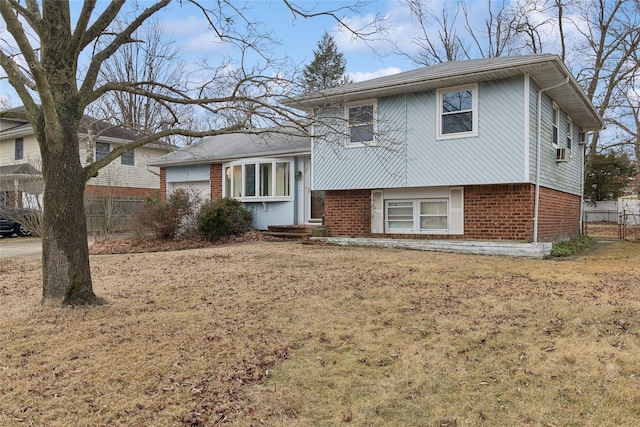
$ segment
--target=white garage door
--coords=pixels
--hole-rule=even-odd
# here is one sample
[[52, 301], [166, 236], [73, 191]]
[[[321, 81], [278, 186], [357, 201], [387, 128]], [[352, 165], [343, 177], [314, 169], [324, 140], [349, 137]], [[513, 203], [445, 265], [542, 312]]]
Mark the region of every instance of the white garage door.
[[204, 202], [210, 201], [210, 185], [209, 181], [192, 181], [188, 182], [180, 182], [168, 183], [168, 196], [172, 193], [177, 189], [184, 189], [188, 191], [194, 191], [200, 198]]

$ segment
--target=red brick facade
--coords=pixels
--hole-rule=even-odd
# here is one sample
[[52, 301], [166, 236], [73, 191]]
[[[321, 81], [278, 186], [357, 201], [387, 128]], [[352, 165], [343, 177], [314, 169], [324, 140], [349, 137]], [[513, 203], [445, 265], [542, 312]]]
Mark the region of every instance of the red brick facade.
[[222, 197], [222, 164], [210, 164], [210, 188], [211, 200], [215, 200]]
[[114, 186], [105, 186], [87, 185], [85, 189], [85, 195], [90, 196], [98, 196], [121, 197], [143, 198], [154, 194], [159, 189], [130, 187]]
[[325, 191], [325, 203], [324, 207], [325, 221], [325, 225], [332, 236], [362, 237], [371, 235], [371, 194], [370, 190], [333, 190], [331, 191]]
[[539, 240], [559, 240], [569, 238], [580, 234], [580, 210], [581, 197], [546, 188], [540, 188], [539, 220], [538, 235]]
[[166, 202], [167, 195], [166, 174], [166, 168], [161, 166], [160, 171], [160, 185], [161, 199]]
[[469, 186], [464, 188], [464, 234], [463, 238], [472, 239], [501, 240], [516, 240], [529, 241], [533, 240], [535, 196], [535, 186], [528, 184], [512, 184], [508, 185], [491, 185]]
[[[391, 234], [378, 235], [374, 237], [424, 238], [433, 239], [459, 239], [532, 241], [534, 232], [535, 186], [531, 184], [511, 184], [507, 185], [490, 185], [470, 186], [464, 187], [464, 235], [430, 235], [415, 234], [405, 235]], [[371, 237], [371, 190], [337, 190], [325, 192], [325, 224], [331, 236]], [[538, 240], [558, 240], [579, 234], [580, 204], [581, 197], [541, 187], [540, 195]]]

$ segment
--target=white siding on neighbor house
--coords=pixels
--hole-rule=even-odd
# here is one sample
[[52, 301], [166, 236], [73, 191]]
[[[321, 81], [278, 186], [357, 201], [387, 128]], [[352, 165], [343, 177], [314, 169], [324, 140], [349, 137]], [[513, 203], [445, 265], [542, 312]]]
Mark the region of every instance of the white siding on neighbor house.
[[[377, 123], [381, 141], [374, 147], [344, 148], [344, 134], [328, 142], [326, 138], [315, 139], [313, 145], [315, 189], [343, 189], [444, 186], [525, 182], [524, 110], [524, 78], [522, 76], [493, 82], [479, 83], [476, 95], [478, 99], [478, 136], [436, 140], [436, 125], [439, 118], [436, 109], [436, 90], [382, 98], [378, 100], [378, 118]], [[339, 106], [319, 113], [325, 116], [341, 117], [342, 111]], [[318, 125], [317, 134], [330, 133]]]
[[0, 140], [0, 166], [28, 163], [37, 169], [41, 171], [40, 151], [37, 141], [34, 135], [27, 135], [23, 137], [23, 157], [20, 161], [15, 159], [15, 136], [6, 137], [4, 134]]
[[[159, 189], [160, 185], [159, 170], [156, 166], [147, 168], [147, 163], [156, 158], [166, 154], [166, 150], [157, 149], [151, 146], [143, 146], [135, 149], [135, 154], [134, 166], [126, 165], [122, 165], [120, 157], [99, 171], [99, 175], [95, 178], [89, 180], [87, 185], [131, 187]], [[95, 151], [88, 152], [90, 148], [81, 142], [80, 147], [80, 158], [83, 165], [87, 164], [87, 159], [95, 159]], [[113, 150], [113, 143], [105, 140], [104, 142], [110, 142]]]
[[[556, 148], [552, 144], [552, 128], [553, 100], [543, 92], [541, 109], [542, 111], [540, 141], [541, 162], [540, 185], [549, 188], [574, 194], [580, 196], [582, 175], [581, 169], [583, 160], [583, 148], [578, 142], [578, 135], [580, 131], [574, 122], [573, 137], [573, 148], [568, 162], [556, 162]], [[530, 182], [535, 184], [537, 159], [536, 155], [537, 145], [537, 98], [540, 88], [532, 80], [531, 85], [529, 105], [530, 109], [530, 145], [529, 149], [530, 155]], [[567, 122], [567, 114], [560, 109], [558, 148], [566, 148]]]

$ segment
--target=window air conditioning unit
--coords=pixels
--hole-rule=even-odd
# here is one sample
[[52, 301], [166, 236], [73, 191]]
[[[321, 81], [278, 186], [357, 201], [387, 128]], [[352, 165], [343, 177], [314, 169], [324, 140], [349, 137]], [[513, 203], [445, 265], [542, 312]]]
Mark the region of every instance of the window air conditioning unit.
[[557, 148], [556, 151], [556, 162], [567, 162], [569, 159], [569, 153], [567, 149], [568, 148]]
[[579, 132], [578, 137], [578, 143], [581, 144], [586, 144], [587, 140], [586, 141], [587, 135], [586, 137], [586, 132]]

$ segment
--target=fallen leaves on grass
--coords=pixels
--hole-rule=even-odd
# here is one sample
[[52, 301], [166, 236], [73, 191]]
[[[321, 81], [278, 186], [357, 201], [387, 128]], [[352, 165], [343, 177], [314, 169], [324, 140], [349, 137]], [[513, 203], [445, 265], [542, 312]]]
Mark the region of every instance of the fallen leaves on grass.
[[147, 239], [139, 239], [130, 237], [112, 238], [107, 238], [93, 242], [90, 246], [90, 255], [111, 254], [138, 253], [147, 252], [162, 252], [201, 248], [233, 243], [253, 242], [262, 241], [278, 241], [282, 239], [267, 235], [257, 230], [252, 230], [240, 235], [227, 237], [214, 242], [207, 241], [197, 236], [188, 237], [165, 240], [151, 238]]

